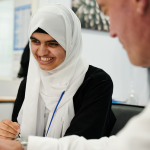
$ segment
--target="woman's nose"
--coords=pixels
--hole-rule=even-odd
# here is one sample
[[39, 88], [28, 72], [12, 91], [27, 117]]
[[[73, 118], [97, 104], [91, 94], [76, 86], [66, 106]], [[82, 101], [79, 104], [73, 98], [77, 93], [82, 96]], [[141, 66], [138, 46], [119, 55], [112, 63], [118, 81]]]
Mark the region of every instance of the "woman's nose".
[[44, 56], [49, 54], [49, 50], [48, 50], [46, 45], [42, 44], [39, 46], [38, 52], [37, 52], [39, 56]]

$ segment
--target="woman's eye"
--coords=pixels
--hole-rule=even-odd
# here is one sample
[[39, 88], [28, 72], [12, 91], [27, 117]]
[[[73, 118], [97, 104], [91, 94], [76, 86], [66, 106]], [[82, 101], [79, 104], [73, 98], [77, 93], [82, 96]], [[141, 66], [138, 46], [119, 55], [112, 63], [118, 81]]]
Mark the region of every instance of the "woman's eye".
[[48, 43], [48, 46], [53, 47], [58, 46], [58, 44], [56, 43]]
[[32, 40], [31, 42], [35, 43], [39, 43], [39, 41], [37, 40]]

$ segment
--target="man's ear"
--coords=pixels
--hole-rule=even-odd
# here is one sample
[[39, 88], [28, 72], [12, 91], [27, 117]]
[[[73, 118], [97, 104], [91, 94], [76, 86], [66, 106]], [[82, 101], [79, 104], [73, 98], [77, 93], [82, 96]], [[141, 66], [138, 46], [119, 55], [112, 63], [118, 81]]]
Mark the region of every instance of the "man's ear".
[[136, 4], [137, 12], [142, 15], [145, 14], [146, 10], [147, 11], [150, 1], [148, 0], [133, 0]]

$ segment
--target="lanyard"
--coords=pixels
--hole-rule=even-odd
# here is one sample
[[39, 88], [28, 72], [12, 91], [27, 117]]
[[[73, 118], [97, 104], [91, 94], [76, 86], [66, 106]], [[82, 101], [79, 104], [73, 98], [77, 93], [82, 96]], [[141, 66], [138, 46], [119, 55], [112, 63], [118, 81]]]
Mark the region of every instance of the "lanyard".
[[58, 106], [65, 92], [66, 91], [64, 91], [61, 96], [56, 106], [51, 119], [48, 129], [46, 133], [46, 138], [48, 133], [48, 132], [51, 125], [53, 119]]

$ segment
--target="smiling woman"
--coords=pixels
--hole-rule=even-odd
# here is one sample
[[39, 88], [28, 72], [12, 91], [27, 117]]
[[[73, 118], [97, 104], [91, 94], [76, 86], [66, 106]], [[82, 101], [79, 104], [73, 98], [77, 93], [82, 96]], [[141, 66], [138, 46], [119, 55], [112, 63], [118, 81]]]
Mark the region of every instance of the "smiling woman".
[[[13, 112], [12, 121], [5, 120], [5, 126], [2, 121], [0, 128], [4, 131], [0, 133], [1, 137], [10, 139], [14, 138], [21, 128], [21, 137], [27, 137], [31, 135], [38, 136], [45, 136], [55, 138], [59, 138], [70, 135], [77, 135], [82, 136], [88, 139], [96, 139], [105, 136], [109, 136], [115, 122], [115, 117], [111, 110], [111, 108], [113, 85], [111, 78], [102, 70], [90, 65], [85, 58], [81, 55], [82, 51], [82, 46], [81, 25], [79, 20], [72, 10], [60, 4], [49, 4], [39, 9], [32, 17], [29, 30], [30, 46], [31, 53], [28, 73], [27, 77], [22, 82], [19, 89]], [[18, 122], [20, 125], [13, 122]], [[39, 147], [40, 150], [43, 149]]]
[[66, 55], [66, 52], [60, 44], [52, 37], [43, 30], [39, 28], [32, 34], [31, 38], [30, 36], [31, 42], [31, 49], [35, 59], [38, 61], [39, 65], [42, 70], [51, 70], [55, 68], [61, 64], [64, 60]]

